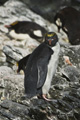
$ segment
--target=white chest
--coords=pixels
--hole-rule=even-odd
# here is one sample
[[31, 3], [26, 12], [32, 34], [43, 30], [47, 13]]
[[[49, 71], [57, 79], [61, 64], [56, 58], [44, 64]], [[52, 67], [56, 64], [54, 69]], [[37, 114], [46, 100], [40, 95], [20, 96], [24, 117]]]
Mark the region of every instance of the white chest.
[[48, 75], [46, 75], [50, 77], [48, 78], [53, 78], [51, 77], [55, 74], [57, 65], [58, 65], [58, 61], [60, 49], [60, 47], [58, 43], [56, 46], [52, 48], [54, 52], [53, 55], [52, 55], [48, 65]]
[[[28, 34], [26, 33], [27, 34], [21, 33], [16, 33], [15, 30], [11, 30], [9, 34], [12, 38], [19, 39], [20, 40], [29, 39], [30, 38]], [[36, 30], [32, 33], [38, 37], [42, 37], [42, 34], [40, 30]]]
[[25, 39], [30, 38], [28, 34], [21, 34], [23, 33], [18, 34], [13, 30], [11, 30], [9, 34], [10, 34], [11, 37], [17, 39], [21, 40]]
[[44, 84], [43, 87], [42, 92], [43, 90], [43, 94], [47, 94], [50, 88], [52, 79], [54, 74], [55, 74], [58, 63], [58, 61], [60, 49], [59, 43], [57, 43], [55, 47], [52, 48], [52, 49], [54, 52], [54, 54], [52, 55], [48, 65], [48, 71], [46, 79]]

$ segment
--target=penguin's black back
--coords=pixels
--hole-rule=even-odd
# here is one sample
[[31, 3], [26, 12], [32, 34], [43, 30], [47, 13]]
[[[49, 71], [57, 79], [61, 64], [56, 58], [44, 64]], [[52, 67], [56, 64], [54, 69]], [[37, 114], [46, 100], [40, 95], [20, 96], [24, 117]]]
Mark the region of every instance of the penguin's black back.
[[[12, 24], [12, 28], [14, 28], [16, 33], [30, 33], [28, 32], [36, 30], [40, 30], [44, 33], [43, 34], [47, 32], [47, 30], [43, 28], [43, 27], [38, 24], [34, 22], [26, 21], [18, 21], [17, 24], [13, 25]], [[14, 24], [14, 23], [13, 22], [13, 24]]]
[[[41, 88], [43, 85], [45, 81], [47, 73], [47, 66], [51, 57], [51, 56], [53, 53], [52, 49], [47, 45], [44, 43], [41, 44], [41, 45], [36, 48], [30, 56], [28, 60], [27, 65], [25, 72], [25, 81], [24, 79], [25, 93], [26, 93], [28, 97], [32, 97], [37, 94], [40, 93], [41, 95]], [[38, 70], [39, 66], [42, 71], [41, 72], [41, 73], [37, 73], [39, 72]], [[41, 76], [41, 78], [39, 78], [39, 75], [38, 74], [42, 75]], [[38, 79], [41, 79], [40, 80], [38, 84]]]

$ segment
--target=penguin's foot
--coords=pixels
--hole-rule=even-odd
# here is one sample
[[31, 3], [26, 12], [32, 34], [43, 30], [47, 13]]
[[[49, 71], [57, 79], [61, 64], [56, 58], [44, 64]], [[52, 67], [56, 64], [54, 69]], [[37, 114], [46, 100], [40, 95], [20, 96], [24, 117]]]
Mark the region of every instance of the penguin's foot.
[[43, 99], [47, 101], [52, 101], [52, 100], [47, 98], [46, 95], [47, 94], [42, 94], [44, 95], [39, 96], [41, 95], [37, 96], [39, 99]]
[[43, 93], [42, 98], [47, 101], [52, 101], [52, 100], [47, 98], [45, 94], [44, 95]]

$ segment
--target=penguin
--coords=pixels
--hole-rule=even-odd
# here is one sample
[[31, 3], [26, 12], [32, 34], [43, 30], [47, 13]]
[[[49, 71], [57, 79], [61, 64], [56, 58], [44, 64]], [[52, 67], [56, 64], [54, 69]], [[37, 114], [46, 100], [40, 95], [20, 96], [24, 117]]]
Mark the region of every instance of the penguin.
[[46, 34], [44, 38], [45, 39], [43, 43], [42, 43], [36, 48], [35, 49], [31, 54], [29, 57], [29, 58], [26, 65], [27, 66], [25, 70], [24, 79], [24, 83], [25, 93], [26, 97], [30, 99], [34, 97], [34, 96], [38, 96], [36, 97], [41, 98], [45, 100], [49, 100], [46, 95], [48, 94], [51, 84], [51, 82], [56, 71], [56, 70], [58, 63], [60, 48], [60, 46], [58, 40], [57, 34], [54, 32], [50, 32], [46, 33]]
[[57, 26], [58, 28], [58, 32], [60, 32], [61, 27], [62, 29], [67, 35], [69, 39], [69, 41], [72, 45], [76, 45], [80, 44], [80, 23], [79, 25], [80, 17], [80, 12], [75, 9], [76, 8], [70, 7], [66, 7], [62, 9], [58, 12], [56, 14], [54, 18], [54, 22]]
[[18, 74], [21, 70], [25, 71], [26, 65], [30, 55], [29, 53], [28, 55], [24, 57], [17, 62], [18, 70], [17, 68], [17, 72]]
[[9, 25], [5, 25], [6, 29], [7, 27], [9, 31], [9, 35], [13, 38], [21, 40], [24, 39], [29, 38], [29, 36], [32, 38], [37, 39], [41, 41], [42, 39], [42, 37], [47, 31], [45, 28], [34, 22], [28, 21], [17, 21], [13, 22], [13, 23]]

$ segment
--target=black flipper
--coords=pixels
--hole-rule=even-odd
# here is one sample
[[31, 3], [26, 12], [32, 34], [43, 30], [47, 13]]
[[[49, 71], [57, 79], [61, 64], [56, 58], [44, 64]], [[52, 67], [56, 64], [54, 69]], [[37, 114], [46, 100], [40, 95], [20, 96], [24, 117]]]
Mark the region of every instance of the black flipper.
[[31, 54], [30, 54], [26, 56], [21, 59], [17, 62], [18, 64], [18, 68], [17, 72], [21, 72], [19, 71], [22, 70], [24, 71], [26, 67], [27, 62]]
[[[37, 62], [38, 76], [37, 89], [41, 88], [43, 86], [47, 76], [48, 66], [49, 61], [51, 56], [53, 53], [53, 51], [52, 50], [48, 48], [49, 49], [45, 49], [46, 51], [47, 52], [43, 51], [42, 54], [44, 54], [44, 56], [40, 58]], [[42, 56], [42, 55], [41, 54], [41, 56]]]

